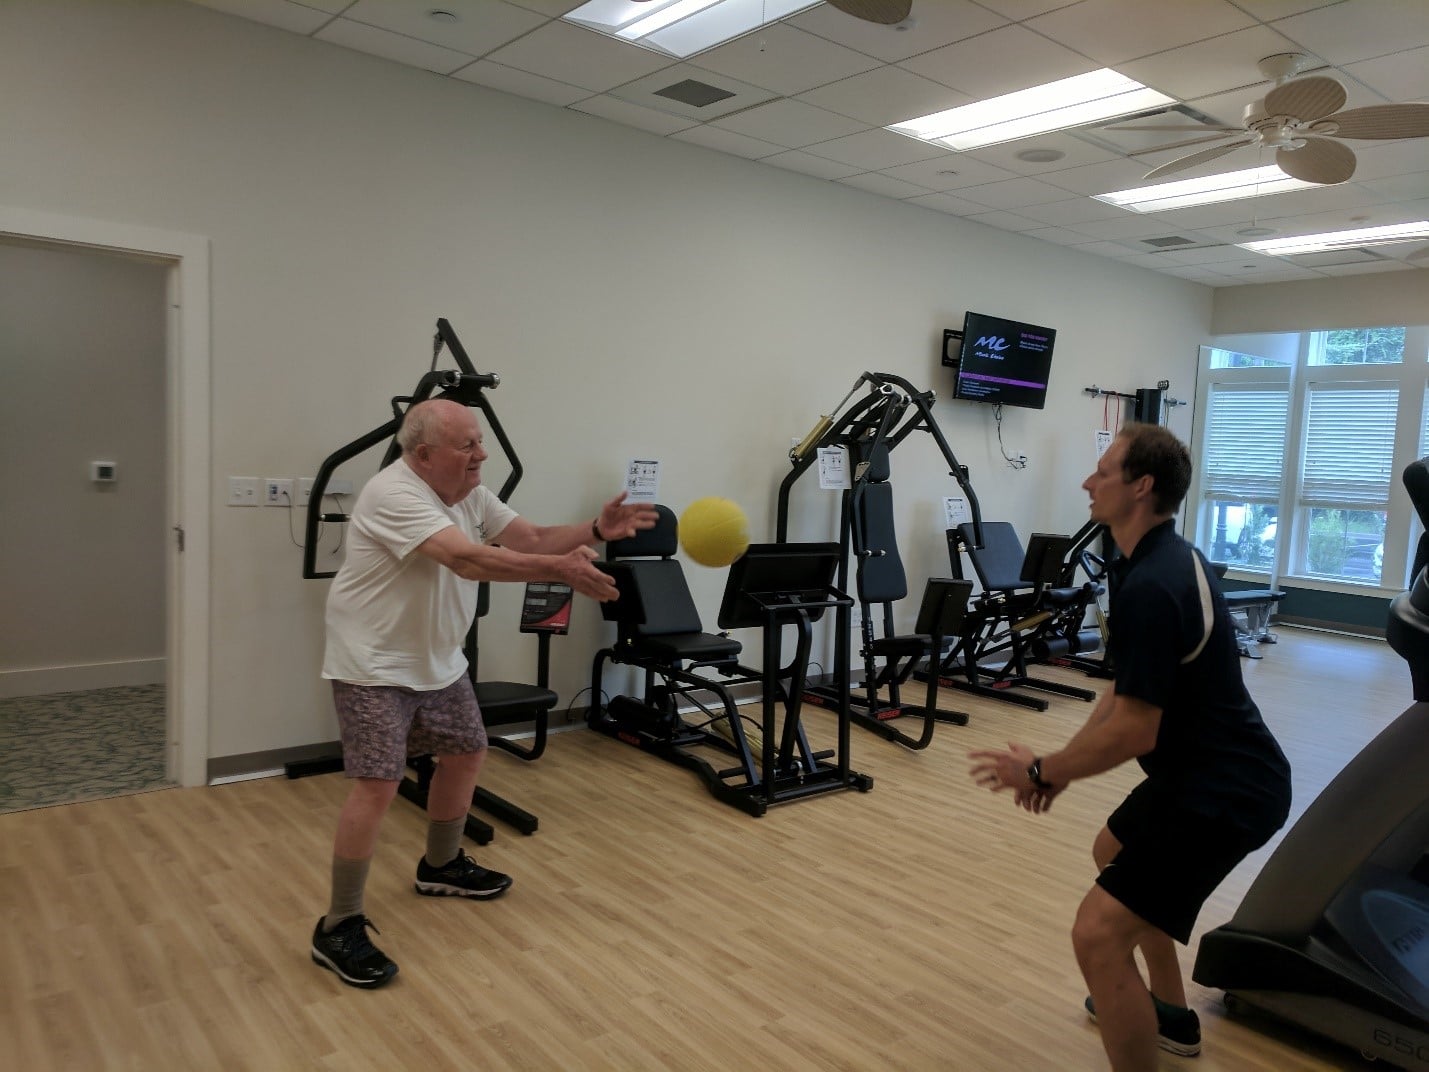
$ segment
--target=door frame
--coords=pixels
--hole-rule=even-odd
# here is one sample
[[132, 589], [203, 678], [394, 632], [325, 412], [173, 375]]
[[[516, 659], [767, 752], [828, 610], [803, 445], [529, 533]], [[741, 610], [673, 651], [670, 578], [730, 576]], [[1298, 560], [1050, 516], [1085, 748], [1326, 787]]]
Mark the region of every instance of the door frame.
[[[167, 715], [166, 774], [184, 787], [207, 783], [210, 638], [209, 625], [211, 409], [210, 296], [210, 240], [203, 236], [0, 205], [0, 236], [162, 260], [168, 264], [168, 317], [166, 327], [166, 503], [170, 552], [166, 560], [166, 677]], [[182, 530], [183, 552], [178, 553], [178, 530]]]

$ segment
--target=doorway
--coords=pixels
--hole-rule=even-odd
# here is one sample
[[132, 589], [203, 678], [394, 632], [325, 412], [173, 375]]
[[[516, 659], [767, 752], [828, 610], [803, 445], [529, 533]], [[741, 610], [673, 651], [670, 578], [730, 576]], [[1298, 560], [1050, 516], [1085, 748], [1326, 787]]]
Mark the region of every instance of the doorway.
[[[12, 428], [0, 425], [5, 444], [0, 498], [19, 500], [19, 488], [33, 475], [26, 501], [52, 525], [47, 547], [30, 542], [22, 555], [0, 547], [6, 579], [29, 576], [24, 608], [7, 599], [0, 645], [0, 696], [107, 688], [158, 687], [164, 699], [162, 766], [169, 784], [202, 785], [207, 777], [209, 454], [208, 240], [199, 236], [0, 207], [0, 259], [44, 279], [58, 265], [121, 282], [120, 290], [150, 309], [148, 360], [120, 369], [105, 368], [93, 331], [68, 336], [39, 377], [48, 389], [38, 401], [17, 389], [40, 412], [15, 418], [15, 405], [4, 402], [6, 426], [14, 418], [30, 429], [18, 443]], [[147, 426], [147, 438], [115, 431], [112, 443], [134, 461], [100, 455], [105, 445], [67, 417], [104, 411], [106, 406], [133, 427]], [[48, 299], [52, 335], [73, 322], [83, 328], [88, 311], [64, 290]], [[113, 517], [142, 502], [150, 508], [138, 526], [148, 537], [106, 530]], [[127, 585], [126, 571], [148, 579], [139, 597]], [[61, 504], [62, 493], [77, 489], [73, 503]], [[84, 654], [79, 640], [99, 641]]]

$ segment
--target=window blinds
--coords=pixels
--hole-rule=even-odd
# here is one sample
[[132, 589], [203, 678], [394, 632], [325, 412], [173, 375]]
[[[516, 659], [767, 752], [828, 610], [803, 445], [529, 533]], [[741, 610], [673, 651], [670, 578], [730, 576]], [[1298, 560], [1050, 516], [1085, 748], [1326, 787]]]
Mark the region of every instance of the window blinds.
[[1205, 434], [1206, 445], [1202, 487], [1206, 499], [1242, 502], [1251, 501], [1278, 501], [1284, 476], [1284, 446], [1286, 437], [1289, 390], [1285, 384], [1218, 384], [1211, 385]]
[[1299, 499], [1302, 506], [1348, 506], [1386, 510], [1390, 486], [1399, 389], [1379, 383], [1311, 383], [1308, 390], [1304, 458]]

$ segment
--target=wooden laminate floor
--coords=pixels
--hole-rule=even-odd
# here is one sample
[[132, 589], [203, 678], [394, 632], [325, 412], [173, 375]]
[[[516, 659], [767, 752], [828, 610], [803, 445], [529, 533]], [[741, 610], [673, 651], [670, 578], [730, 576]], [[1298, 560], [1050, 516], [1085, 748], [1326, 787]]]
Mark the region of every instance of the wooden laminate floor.
[[[540, 815], [541, 830], [527, 839], [505, 830], [475, 857], [516, 877], [511, 894], [491, 904], [418, 897], [411, 885], [425, 830], [418, 811], [398, 800], [385, 825], [366, 905], [402, 974], [375, 993], [352, 990], [309, 962], [308, 939], [326, 900], [332, 826], [345, 789], [340, 775], [183, 789], [0, 816], [0, 1065], [12, 1070], [585, 1069], [769, 1070], [1098, 1069], [1106, 1066], [1067, 937], [1073, 911], [1093, 876], [1088, 847], [1104, 816], [1136, 779], [1127, 769], [1072, 787], [1047, 817], [1031, 817], [967, 780], [965, 752], [1015, 739], [1049, 750], [1079, 727], [1089, 705], [1058, 698], [1046, 714], [959, 696], [973, 716], [969, 727], [941, 726], [930, 749], [916, 754], [855, 728], [853, 765], [876, 778], [872, 792], [838, 794], [782, 806], [755, 820], [713, 800], [690, 773], [587, 730], [558, 735], [536, 765], [494, 754], [486, 783]], [[1262, 662], [1245, 664], [1251, 688], [1294, 763], [1298, 813], [1345, 762], [1410, 701], [1407, 669], [1384, 644], [1286, 629]], [[1204, 1025], [1205, 1051], [1197, 1060], [1166, 1058], [1164, 1066], [1214, 1072], [1361, 1068], [1357, 1055], [1297, 1033], [1225, 1018], [1216, 993], [1190, 987]], [[1206, 906], [1197, 934], [1229, 918], [1268, 849], [1243, 863]], [[812, 736], [827, 741], [830, 715], [807, 712]]]

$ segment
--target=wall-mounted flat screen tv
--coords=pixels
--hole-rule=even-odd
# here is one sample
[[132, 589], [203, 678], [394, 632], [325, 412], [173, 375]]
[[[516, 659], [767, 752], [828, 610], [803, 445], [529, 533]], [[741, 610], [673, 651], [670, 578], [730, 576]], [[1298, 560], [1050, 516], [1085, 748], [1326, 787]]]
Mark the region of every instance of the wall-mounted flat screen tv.
[[960, 399], [1038, 409], [1044, 408], [1050, 367], [1056, 335], [1053, 329], [968, 311], [965, 317], [954, 396]]

